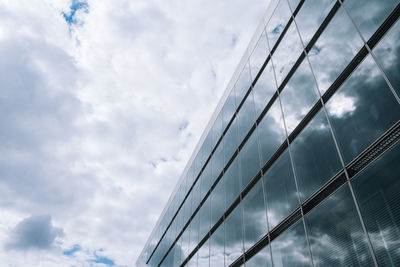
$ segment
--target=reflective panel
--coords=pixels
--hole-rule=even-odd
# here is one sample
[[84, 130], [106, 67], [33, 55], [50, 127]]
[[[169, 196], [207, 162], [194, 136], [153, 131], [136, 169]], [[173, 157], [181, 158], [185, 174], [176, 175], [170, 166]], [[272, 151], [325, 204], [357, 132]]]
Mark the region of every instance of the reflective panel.
[[242, 219], [242, 208], [240, 203], [231, 214], [226, 218], [225, 223], [225, 265], [228, 266], [240, 256], [241, 256], [243, 252]]
[[187, 264], [186, 266], [191, 267], [197, 267], [197, 256], [198, 254], [196, 253]]
[[189, 255], [189, 245], [190, 231], [190, 227], [187, 227], [182, 235], [181, 242], [181, 248], [182, 252], [181, 257], [181, 261], [184, 261]]
[[391, 84], [396, 91], [398, 96], [400, 96], [400, 77], [399, 73], [400, 65], [400, 43], [397, 41], [400, 40], [400, 22], [398, 21], [390, 30], [386, 35], [377, 45], [373, 50], [378, 61], [381, 65]]
[[265, 31], [263, 31], [251, 55], [249, 60], [250, 64], [250, 66], [251, 76], [253, 80], [257, 75], [268, 56], [269, 54], [268, 43]]
[[168, 254], [166, 258], [164, 260], [160, 266], [164, 267], [164, 266], [166, 267], [173, 266], [174, 254], [174, 250], [171, 250]]
[[269, 246], [265, 247], [267, 248], [264, 248], [250, 259], [248, 260], [246, 260], [245, 266], [248, 267], [272, 267], [271, 255]]
[[236, 110], [235, 97], [236, 99], [235, 92], [235, 88], [232, 88], [232, 89], [229, 95], [226, 100], [222, 109], [223, 117], [223, 129], [225, 129], [234, 114]]
[[387, 152], [383, 156], [352, 180], [353, 187], [359, 204], [362, 216], [378, 262], [379, 266], [400, 266], [400, 193], [400, 166], [399, 162], [400, 156], [400, 145], [398, 145]]
[[324, 112], [320, 111], [297, 137], [291, 145], [294, 165], [301, 198], [303, 201], [323, 185], [331, 178], [340, 171], [342, 167], [326, 117]]
[[311, 267], [310, 256], [304, 231], [303, 220], [300, 220], [288, 229], [274, 240], [273, 240], [271, 245], [272, 249], [272, 255], [274, 267]]
[[309, 111], [316, 102], [318, 101], [319, 97], [314, 78], [313, 78], [310, 67], [307, 60], [303, 60], [303, 61], [293, 75], [284, 89], [281, 93], [281, 98], [284, 116], [286, 124], [288, 134], [289, 136], [299, 123]]
[[338, 141], [345, 163], [349, 162], [362, 151], [391, 126], [400, 118], [400, 108], [374, 61], [369, 55], [343, 84], [333, 97], [329, 100], [326, 106], [330, 115], [330, 120]]
[[221, 142], [216, 149], [213, 154], [211, 159], [212, 165], [212, 179], [211, 184], [213, 184], [220, 174], [221, 173], [224, 166], [224, 162], [223, 157], [224, 159], [223, 143]]
[[209, 190], [212, 184], [212, 165], [211, 160], [210, 160], [204, 169], [200, 177], [201, 183], [201, 199], [203, 199], [206, 194]]
[[224, 231], [224, 224], [221, 224], [217, 229], [212, 235], [210, 238], [210, 266], [213, 267], [220, 267], [224, 266], [224, 238], [225, 240]]
[[238, 148], [237, 133], [237, 126], [236, 119], [235, 117], [232, 123], [224, 136], [223, 140], [224, 150], [224, 159], [225, 165], [230, 160], [233, 154], [237, 149]]
[[213, 227], [217, 221], [218, 221], [225, 211], [225, 199], [224, 184], [222, 180], [219, 181], [219, 182], [211, 193], [211, 227]]
[[199, 240], [199, 231], [200, 219], [199, 214], [198, 212], [191, 222], [190, 233], [189, 254], [190, 253], [191, 253], [198, 244]]
[[288, 0], [289, 3], [291, 8], [292, 12], [294, 12], [298, 5], [300, 1], [301, 0]]
[[198, 267], [208, 267], [210, 262], [210, 255], [209, 244], [209, 240], [206, 241], [199, 250], [198, 255]]
[[180, 244], [181, 244], [181, 238], [176, 242], [174, 250], [174, 266], [180, 266], [181, 260], [181, 256], [182, 252]]
[[321, 94], [324, 94], [329, 87], [344, 69], [361, 48], [363, 44], [362, 40], [342, 7], [337, 12], [317, 41], [310, 50], [308, 54]]
[[249, 89], [251, 85], [251, 78], [250, 74], [249, 63], [247, 62], [244, 67], [235, 85], [236, 99], [236, 105], [238, 106], [242, 100]]
[[276, 8], [267, 25], [266, 28], [267, 35], [270, 49], [272, 50], [277, 40], [281, 34], [285, 27], [291, 16], [291, 13], [288, 5], [286, 0], [281, 0]]
[[239, 176], [239, 172], [238, 157], [236, 157], [234, 161], [231, 164], [228, 169], [225, 173], [223, 178], [222, 179], [225, 186], [225, 207], [228, 208], [239, 195], [240, 191]]
[[269, 229], [271, 230], [280, 222], [299, 206], [299, 203], [292, 167], [288, 150], [286, 150], [271, 167], [266, 173], [263, 178], [265, 195], [268, 214]]
[[263, 71], [253, 88], [253, 92], [255, 105], [256, 118], [258, 118], [261, 113], [270, 100], [273, 95], [276, 91], [276, 86], [273, 69], [271, 59], [268, 64]]
[[300, 33], [305, 46], [307, 46], [309, 42], [333, 6], [337, 0], [307, 0], [302, 6], [299, 12], [295, 18]]
[[215, 145], [221, 136], [223, 131], [223, 121], [222, 114], [223, 116], [222, 110], [218, 115], [211, 130], [213, 135], [213, 146], [215, 146]]
[[199, 211], [200, 220], [199, 235], [199, 240], [203, 239], [206, 234], [207, 234], [211, 227], [210, 226], [211, 217], [210, 210], [210, 198], [207, 198], [207, 199], [203, 204]]
[[192, 201], [192, 211], [193, 211], [197, 208], [200, 203], [201, 199], [200, 190], [201, 189], [200, 186], [201, 180], [199, 179], [195, 184], [192, 190], [192, 196], [193, 194]]
[[361, 1], [355, 0], [344, 0], [344, 5], [348, 10], [355, 23], [359, 28], [365, 39], [368, 40], [386, 18], [394, 8], [399, 2], [398, 0], [365, 0]]
[[239, 154], [240, 158], [240, 171], [241, 189], [243, 190], [252, 179], [257, 173], [260, 169], [259, 153], [258, 151], [257, 134], [255, 130], [245, 144]]
[[310, 213], [306, 215], [305, 219], [314, 265], [324, 267], [349, 266], [375, 266], [367, 244], [367, 239], [358, 216], [354, 202], [350, 192], [348, 184], [345, 185], [314, 209]]
[[260, 145], [260, 149], [261, 165], [265, 164], [268, 160], [285, 140], [286, 136], [283, 122], [282, 113], [278, 98], [273, 104], [259, 124], [257, 129], [259, 138]]
[[244, 198], [242, 201], [243, 211], [244, 240], [245, 251], [252, 246], [264, 236], [267, 232], [267, 227], [266, 214], [264, 202], [264, 196], [263, 191], [262, 182], [261, 180], [256, 184], [254, 185], [250, 191]]
[[254, 123], [255, 121], [255, 111], [253, 94], [251, 91], [244, 103], [240, 109], [237, 115], [238, 129], [238, 136], [239, 144], [243, 139], [247, 134]]
[[299, 57], [303, 50], [295, 24], [292, 22], [288, 30], [280, 43], [280, 44], [275, 52], [272, 56], [273, 62], [275, 69], [276, 78], [278, 86], [279, 87], [284, 79], [287, 75], [292, 67]]

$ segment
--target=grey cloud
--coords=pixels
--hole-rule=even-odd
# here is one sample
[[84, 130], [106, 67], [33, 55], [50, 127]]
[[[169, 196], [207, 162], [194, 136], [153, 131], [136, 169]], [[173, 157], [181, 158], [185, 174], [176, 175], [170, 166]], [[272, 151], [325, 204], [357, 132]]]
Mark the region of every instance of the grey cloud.
[[20, 250], [37, 249], [50, 249], [54, 246], [54, 242], [57, 237], [63, 236], [63, 229], [52, 226], [51, 215], [33, 215], [23, 220], [11, 231], [10, 238], [6, 245], [6, 249]]

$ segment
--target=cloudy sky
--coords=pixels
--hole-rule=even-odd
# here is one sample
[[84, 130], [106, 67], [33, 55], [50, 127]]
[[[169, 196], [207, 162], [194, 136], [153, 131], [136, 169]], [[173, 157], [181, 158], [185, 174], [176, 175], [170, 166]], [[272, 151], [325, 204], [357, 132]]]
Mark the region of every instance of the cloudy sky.
[[167, 0], [0, 0], [0, 213], [0, 266], [133, 266], [217, 104], [268, 4], [269, 0]]

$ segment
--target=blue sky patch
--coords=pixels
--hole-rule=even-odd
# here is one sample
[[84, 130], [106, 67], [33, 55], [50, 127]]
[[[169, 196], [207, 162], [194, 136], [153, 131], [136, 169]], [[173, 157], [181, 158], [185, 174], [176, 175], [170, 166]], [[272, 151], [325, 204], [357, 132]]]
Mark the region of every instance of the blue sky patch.
[[95, 259], [89, 260], [88, 262], [96, 263], [100, 263], [110, 266], [115, 266], [115, 265], [114, 261], [106, 257], [100, 256], [95, 253], [94, 252]]
[[75, 244], [71, 249], [63, 251], [63, 254], [67, 256], [71, 256], [72, 255], [76, 252], [81, 250], [81, 247], [77, 244]]
[[84, 1], [74, 0], [73, 0], [71, 5], [70, 8], [70, 12], [68, 13], [62, 12], [62, 14], [64, 18], [68, 24], [76, 24], [77, 22], [76, 18], [75, 17], [76, 13], [78, 10], [82, 10], [83, 12], [88, 13], [89, 11], [89, 7], [88, 3]]

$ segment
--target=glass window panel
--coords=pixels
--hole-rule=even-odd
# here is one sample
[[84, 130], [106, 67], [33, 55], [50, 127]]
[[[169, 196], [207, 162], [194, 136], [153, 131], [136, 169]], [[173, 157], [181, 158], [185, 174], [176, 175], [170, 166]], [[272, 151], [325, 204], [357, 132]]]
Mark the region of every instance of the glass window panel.
[[303, 61], [293, 75], [284, 89], [281, 94], [281, 98], [284, 116], [286, 124], [288, 135], [290, 134], [318, 100], [319, 98], [314, 78], [313, 77], [307, 60], [303, 60]]
[[202, 173], [200, 177], [201, 181], [201, 199], [203, 199], [205, 195], [211, 187], [212, 179], [211, 174], [212, 176], [212, 165], [211, 161], [209, 161]]
[[190, 217], [191, 217], [192, 211], [191, 203], [192, 201], [191, 202], [192, 194], [192, 190], [185, 201], [184, 207], [185, 209], [184, 208], [185, 214], [184, 212], [185, 216], [184, 223], [186, 224]]
[[208, 267], [210, 262], [210, 257], [209, 244], [209, 240], [206, 241], [199, 250], [198, 255], [198, 266], [201, 267]]
[[263, 31], [251, 55], [249, 60], [250, 64], [250, 67], [251, 75], [254, 79], [257, 75], [268, 56], [269, 55], [269, 51], [268, 44], [266, 36], [265, 31]]
[[268, 64], [263, 71], [256, 84], [254, 85], [253, 90], [255, 106], [256, 118], [258, 118], [261, 113], [270, 100], [273, 95], [276, 91], [276, 86], [274, 74], [272, 64], [269, 60]]
[[298, 14], [297, 14], [295, 19], [304, 43], [306, 47], [307, 45], [333, 6], [337, 0], [307, 0], [303, 5]]
[[168, 254], [166, 258], [164, 260], [160, 266], [164, 267], [165, 265], [165, 267], [169, 266], [173, 266], [174, 254], [174, 250], [171, 250]]
[[178, 240], [175, 245], [174, 254], [174, 266], [180, 266], [181, 260], [182, 262], [181, 258], [182, 256], [181, 241], [182, 237], [179, 239]]
[[273, 241], [271, 245], [272, 249], [272, 255], [274, 267], [288, 267], [286, 266], [295, 267], [311, 267], [311, 262], [303, 225], [303, 220], [300, 220]]
[[361, 1], [355, 0], [344, 0], [344, 5], [348, 10], [355, 23], [359, 28], [362, 34], [367, 41], [386, 18], [397, 4], [398, 4], [399, 0], [365, 0]]
[[199, 240], [201, 240], [207, 234], [211, 227], [210, 226], [211, 219], [210, 204], [210, 198], [208, 197], [206, 201], [203, 204], [199, 211], [200, 220], [199, 235]]
[[369, 55], [344, 83], [328, 102], [326, 106], [330, 115], [330, 120], [338, 141], [345, 163], [349, 162], [397, 121], [400, 119], [400, 108], [374, 61]]
[[187, 266], [190, 267], [195, 267], [199, 266], [197, 264], [197, 254], [198, 256], [197, 252], [191, 259], [188, 263]]
[[221, 142], [216, 149], [212, 157], [212, 181], [211, 183], [212, 185], [220, 174], [224, 166], [224, 160], [223, 162], [224, 154], [223, 147], [223, 143]]
[[301, 0], [288, 0], [289, 3], [292, 10], [292, 12], [294, 12], [298, 5], [300, 1]]
[[292, 67], [299, 57], [303, 50], [295, 24], [292, 22], [288, 30], [280, 43], [280, 44], [275, 52], [272, 56], [275, 69], [276, 78], [278, 86], [279, 87], [282, 82], [289, 72]]
[[223, 119], [222, 117], [223, 113], [221, 112], [220, 112], [217, 117], [212, 128], [213, 140], [214, 147], [215, 145], [221, 136], [223, 131], [223, 127], [222, 129], [223, 124], [222, 123]]
[[363, 43], [355, 28], [346, 14], [343, 8], [340, 8], [330, 22], [315, 44], [314, 44], [308, 54], [321, 94], [324, 94], [325, 92], [333, 82], [362, 47]]
[[346, 266], [357, 266], [361, 267], [368, 266], [375, 266], [367, 244], [367, 239], [363, 230], [348, 184], [345, 185], [309, 213], [305, 218], [314, 265], [315, 267], [319, 266], [323, 267]]
[[299, 202], [292, 167], [288, 150], [286, 150], [277, 160], [265, 174], [263, 178], [265, 195], [267, 207], [269, 228], [271, 230], [299, 206]]
[[272, 267], [271, 255], [269, 246], [267, 246], [267, 247], [263, 249], [251, 258], [252, 259], [246, 260], [245, 266], [248, 267]]
[[181, 261], [183, 261], [188, 257], [189, 253], [189, 243], [190, 233], [190, 229], [188, 226], [188, 229], [187, 227], [182, 235], [181, 246], [182, 252], [181, 257]]
[[337, 173], [342, 167], [326, 117], [324, 112], [320, 111], [297, 137], [291, 145], [292, 149], [293, 160], [301, 198], [303, 201], [307, 198], [324, 184]]
[[398, 21], [390, 30], [385, 36], [377, 45], [373, 50], [378, 61], [383, 68], [391, 84], [396, 91], [398, 96], [400, 96], [400, 77], [399, 73], [400, 67], [400, 21]]
[[242, 142], [243, 138], [245, 137], [255, 121], [255, 111], [253, 94], [251, 91], [244, 103], [240, 109], [237, 116], [238, 128], [238, 137], [239, 143]]
[[220, 180], [214, 189], [211, 193], [211, 227], [213, 227], [217, 221], [218, 221], [225, 211], [225, 199], [224, 184], [222, 180]]
[[258, 131], [260, 146], [261, 164], [263, 165], [273, 154], [285, 140], [286, 136], [283, 122], [282, 113], [278, 98], [273, 104], [258, 126]]
[[224, 163], [228, 163], [228, 162], [231, 158], [233, 154], [237, 149], [238, 148], [237, 133], [237, 126], [236, 119], [235, 117], [232, 123], [224, 136], [223, 142], [224, 148]]
[[230, 206], [233, 202], [239, 195], [240, 191], [239, 176], [239, 172], [238, 157], [236, 157], [231, 164], [225, 173], [223, 178], [223, 182], [225, 186], [225, 199], [226, 203], [225, 205], [226, 209], [230, 207]]
[[261, 180], [256, 184], [255, 184], [248, 194], [245, 197], [242, 201], [243, 209], [244, 240], [245, 251], [252, 246], [264, 236], [267, 232], [266, 212], [265, 210], [263, 189]]
[[249, 64], [247, 61], [235, 85], [236, 99], [236, 105], [239, 105], [243, 98], [247, 92], [251, 85], [251, 78], [250, 73]]
[[225, 262], [227, 267], [240, 256], [241, 256], [243, 252], [243, 241], [242, 230], [243, 232], [242, 223], [242, 208], [240, 203], [225, 220]]
[[379, 266], [400, 266], [400, 193], [400, 166], [399, 162], [400, 156], [400, 144], [385, 153], [385, 154], [356, 177], [352, 181], [353, 186], [359, 205], [363, 219], [377, 259]]
[[267, 35], [270, 49], [272, 50], [277, 40], [285, 27], [291, 16], [291, 14], [287, 1], [283, 0], [281, 0], [276, 8], [267, 25], [266, 28]]
[[240, 156], [240, 171], [241, 185], [242, 191], [257, 173], [260, 169], [259, 153], [258, 151], [257, 134], [255, 130], [245, 144], [239, 154]]
[[200, 192], [201, 187], [200, 189], [201, 180], [199, 179], [195, 184], [192, 191], [193, 196], [192, 199], [192, 211], [193, 211], [197, 208], [200, 203], [201, 199], [199, 198], [201, 197]]
[[224, 238], [225, 240], [224, 233], [224, 224], [221, 224], [213, 234], [210, 238], [210, 266], [213, 267], [219, 267], [224, 266]]
[[191, 253], [197, 245], [199, 241], [199, 229], [200, 219], [199, 214], [198, 212], [191, 222], [190, 233], [190, 240], [189, 249], [189, 253]]
[[235, 88], [233, 87], [231, 91], [224, 104], [223, 109], [223, 128], [225, 129], [235, 112], [236, 111], [235, 96]]

